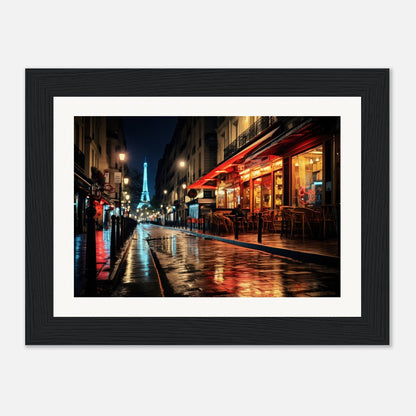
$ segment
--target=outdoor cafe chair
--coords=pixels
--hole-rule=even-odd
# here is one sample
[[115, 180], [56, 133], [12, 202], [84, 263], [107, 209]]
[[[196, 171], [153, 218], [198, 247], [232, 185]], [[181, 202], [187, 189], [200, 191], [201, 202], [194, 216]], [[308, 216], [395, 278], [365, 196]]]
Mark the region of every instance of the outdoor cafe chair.
[[297, 207], [292, 210], [292, 223], [291, 238], [293, 237], [293, 233], [297, 231], [302, 234], [302, 241], [305, 236], [305, 230], [310, 232], [310, 236], [313, 236], [313, 233], [311, 225], [311, 220], [313, 219], [314, 213], [311, 209], [304, 207]]
[[218, 227], [218, 231], [219, 233], [222, 227], [226, 233], [230, 233], [233, 232], [233, 223], [230, 218], [222, 214], [215, 213], [214, 216], [217, 220]]
[[292, 221], [292, 217], [291, 213], [292, 207], [288, 206], [282, 206], [280, 207], [281, 217], [281, 238], [282, 238], [284, 234], [287, 238], [291, 233]]
[[270, 231], [272, 225], [272, 221], [273, 211], [269, 210], [270, 211], [265, 211], [262, 216], [263, 222], [263, 231]]
[[279, 232], [281, 231], [282, 221], [281, 213], [278, 207], [277, 209], [273, 211], [272, 220], [270, 231], [275, 232]]
[[251, 213], [247, 215], [247, 231], [256, 231], [258, 226], [258, 217]]

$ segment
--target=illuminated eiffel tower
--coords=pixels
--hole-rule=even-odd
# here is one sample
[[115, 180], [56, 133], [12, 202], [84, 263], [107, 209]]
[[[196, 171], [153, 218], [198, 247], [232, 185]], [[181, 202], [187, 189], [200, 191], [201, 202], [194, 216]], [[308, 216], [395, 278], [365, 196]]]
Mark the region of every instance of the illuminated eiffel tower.
[[143, 186], [142, 190], [140, 204], [139, 202], [138, 207], [139, 209], [145, 206], [150, 206], [150, 198], [148, 189], [147, 178], [147, 165], [146, 158], [144, 164], [143, 182]]

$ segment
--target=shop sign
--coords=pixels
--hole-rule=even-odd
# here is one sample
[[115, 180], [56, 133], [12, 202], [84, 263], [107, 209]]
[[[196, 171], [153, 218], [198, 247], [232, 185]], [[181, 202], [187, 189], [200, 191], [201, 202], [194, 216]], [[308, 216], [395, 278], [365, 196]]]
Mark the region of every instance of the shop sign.
[[254, 170], [252, 170], [252, 178], [256, 178], [261, 175], [261, 170], [262, 169], [258, 168]]
[[244, 182], [248, 181], [250, 178], [250, 173], [247, 173], [241, 176], [241, 180]]
[[115, 192], [115, 188], [111, 185], [112, 184], [106, 183], [104, 187], [105, 190], [111, 193]]
[[277, 170], [281, 168], [282, 168], [282, 159], [279, 160], [274, 162], [273, 161], [272, 168], [273, 170]]
[[250, 178], [250, 169], [246, 169], [240, 172], [241, 181], [242, 180], [244, 182], [248, 181]]
[[190, 189], [188, 193], [189, 198], [193, 199], [194, 198], [197, 196], [197, 191], [194, 189]]
[[100, 200], [101, 198], [101, 191], [100, 187], [98, 183], [94, 183], [91, 187], [91, 194], [92, 198], [96, 200]]
[[104, 172], [105, 184], [109, 184], [110, 180], [110, 174], [109, 170], [104, 170]]
[[114, 180], [115, 184], [121, 184], [122, 180], [121, 182], [121, 172], [114, 172]]
[[260, 168], [260, 170], [261, 174], [263, 175], [271, 172], [271, 166], [269, 165], [267, 165]]

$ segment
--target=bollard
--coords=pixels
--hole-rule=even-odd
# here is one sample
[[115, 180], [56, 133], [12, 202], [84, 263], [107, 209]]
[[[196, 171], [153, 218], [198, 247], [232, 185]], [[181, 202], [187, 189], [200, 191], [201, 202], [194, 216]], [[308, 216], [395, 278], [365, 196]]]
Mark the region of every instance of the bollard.
[[238, 240], [238, 234], [239, 230], [238, 227], [238, 220], [236, 215], [234, 218], [234, 236], [235, 240]]
[[121, 218], [121, 222], [122, 240], [122, 244], [120, 245], [123, 245], [127, 238], [127, 228], [126, 230], [127, 222], [127, 217], [126, 219], [123, 215]]
[[95, 224], [94, 217], [96, 213], [95, 207], [91, 205], [86, 209], [87, 219], [87, 231], [86, 254], [86, 290], [85, 294], [88, 296], [92, 296], [96, 295], [96, 252], [95, 229]]
[[259, 215], [258, 222], [258, 243], [261, 243], [262, 241], [262, 231], [263, 223], [262, 214], [261, 212], [257, 215]]
[[114, 261], [115, 259], [116, 247], [116, 228], [115, 224], [116, 220], [116, 216], [112, 214], [111, 219], [111, 240], [110, 253], [111, 261]]
[[119, 250], [121, 245], [120, 242], [120, 218], [118, 215], [116, 218], [116, 246], [117, 250]]
[[205, 217], [203, 217], [202, 220], [202, 230], [205, 235]]
[[193, 224], [192, 217], [190, 220], [190, 231], [192, 231]]
[[124, 241], [124, 220], [123, 216], [120, 216], [120, 247], [123, 247]]

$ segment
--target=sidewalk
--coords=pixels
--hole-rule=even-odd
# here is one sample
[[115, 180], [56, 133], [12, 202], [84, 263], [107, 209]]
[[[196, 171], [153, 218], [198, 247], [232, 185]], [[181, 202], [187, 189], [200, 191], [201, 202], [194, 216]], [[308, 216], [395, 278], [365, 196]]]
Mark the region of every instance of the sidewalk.
[[[75, 235], [74, 242], [74, 296], [81, 296], [84, 290], [85, 286], [86, 265], [85, 261], [86, 257], [86, 233]], [[96, 253], [97, 275], [97, 279], [104, 280], [108, 278], [110, 253], [111, 234], [111, 230], [106, 230], [102, 231], [96, 231]]]
[[249, 233], [240, 233], [237, 241], [234, 237], [234, 234], [222, 234], [218, 235], [208, 232], [203, 233], [201, 230], [191, 230], [182, 228], [164, 227], [184, 232], [200, 237], [213, 239], [236, 245], [243, 247], [259, 250], [304, 262], [308, 262], [339, 267], [340, 259], [338, 254], [338, 243], [336, 239], [320, 240], [304, 239], [290, 239], [285, 237], [281, 238], [280, 233], [271, 233], [267, 232], [262, 234], [262, 243], [257, 243], [257, 232]]
[[[131, 242], [132, 238], [128, 239], [123, 247], [122, 247], [114, 264], [111, 264], [110, 252], [111, 244], [111, 229], [108, 230], [96, 231], [95, 235], [96, 239], [96, 267], [97, 295], [102, 296], [108, 296], [111, 292], [113, 286], [118, 276], [118, 272]], [[86, 233], [75, 236], [74, 241], [74, 297], [84, 296], [86, 282]]]

